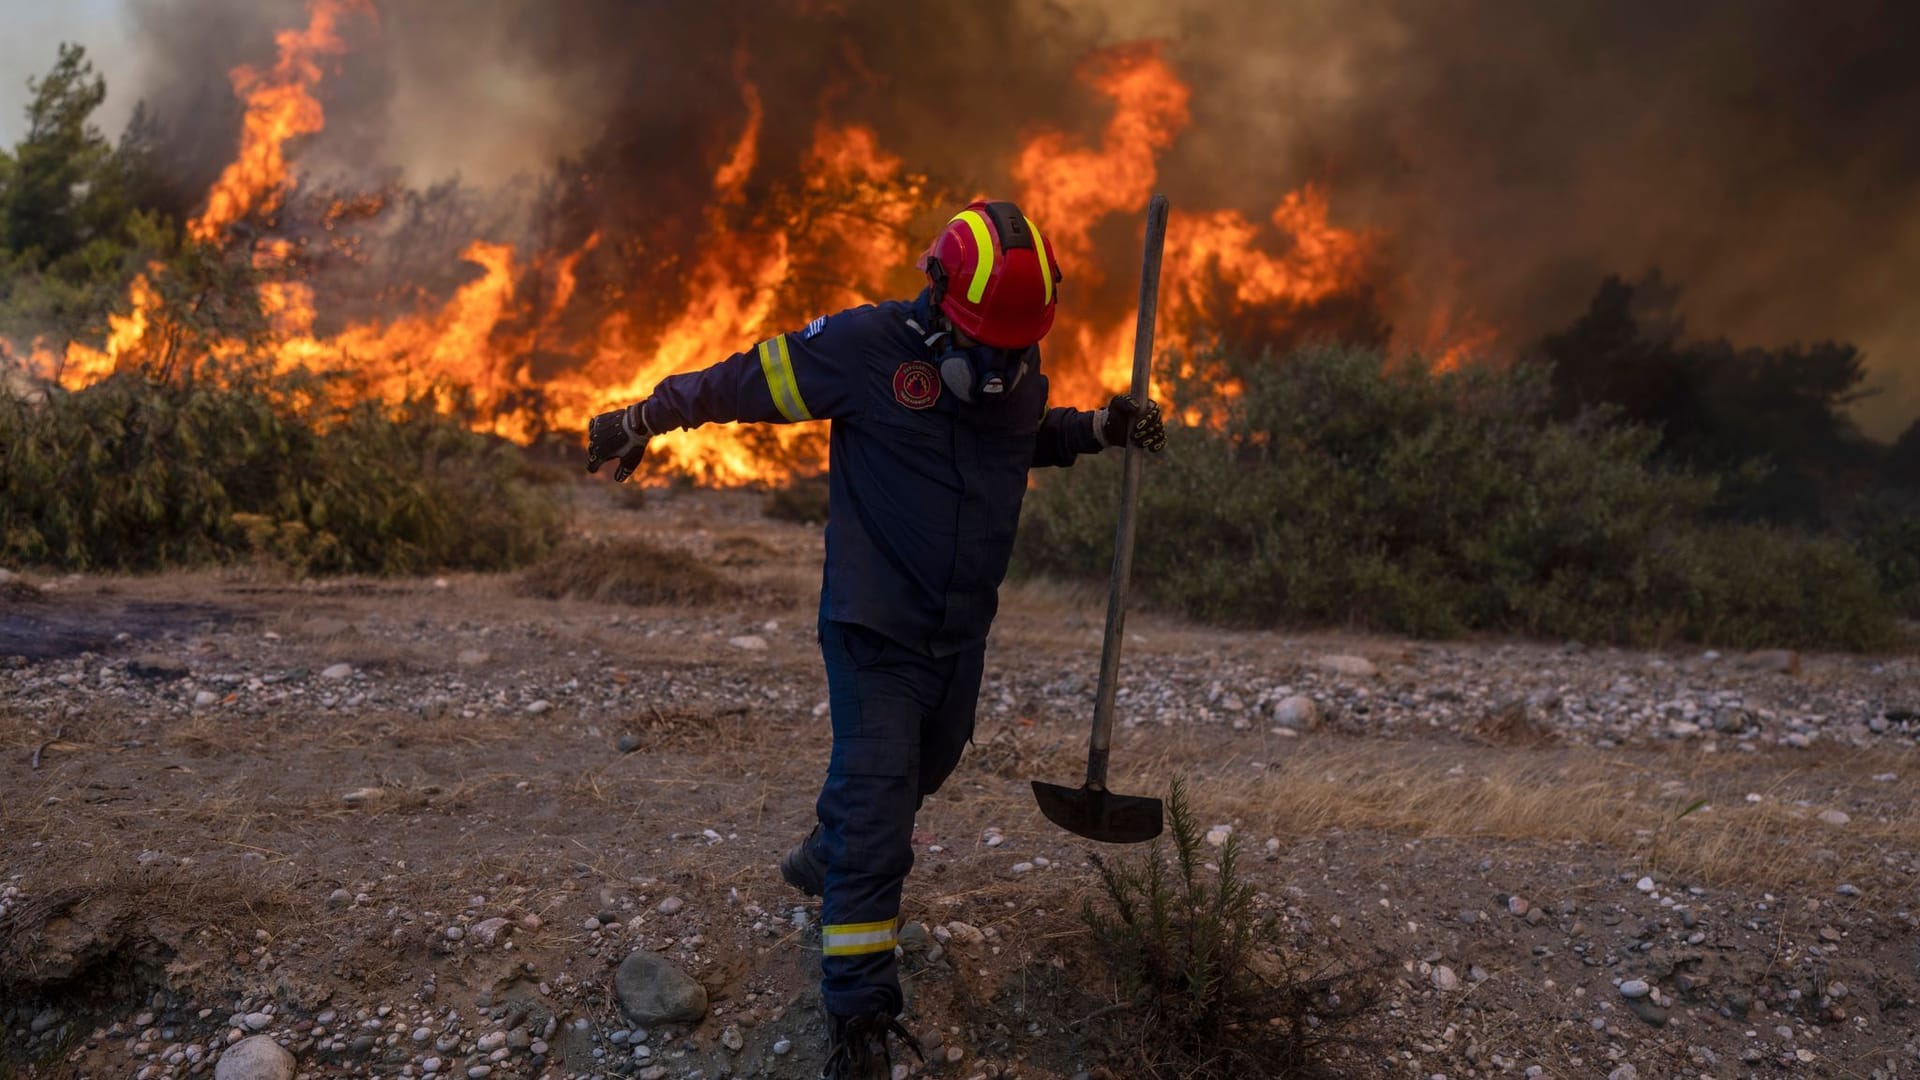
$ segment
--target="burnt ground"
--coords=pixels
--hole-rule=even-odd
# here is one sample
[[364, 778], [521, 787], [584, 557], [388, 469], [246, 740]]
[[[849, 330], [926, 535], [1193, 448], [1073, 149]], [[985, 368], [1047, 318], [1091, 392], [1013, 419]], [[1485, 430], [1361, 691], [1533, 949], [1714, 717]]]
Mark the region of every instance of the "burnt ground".
[[[0, 602], [0, 1076], [210, 1076], [220, 1049], [257, 1030], [295, 1051], [301, 1076], [815, 1076], [820, 1057], [817, 906], [782, 885], [774, 861], [807, 827], [828, 751], [824, 685], [813, 640], [820, 529], [762, 519], [753, 495], [689, 492], [595, 518], [698, 558], [734, 587], [710, 602], [638, 607], [522, 597], [512, 577], [296, 582], [257, 572], [31, 579]], [[1324, 1076], [1920, 1076], [1920, 813], [1913, 805], [1920, 667], [1911, 656], [1731, 655], [1489, 640], [1433, 644], [1353, 635], [1226, 632], [1148, 613], [1132, 619], [1114, 755], [1117, 790], [1153, 795], [1186, 776], [1209, 844], [1237, 843], [1286, 968], [1353, 972], [1380, 1000], [1318, 1053]], [[1027, 781], [1079, 782], [1102, 615], [1098, 590], [1029, 583], [1008, 588], [972, 751], [920, 818], [906, 902], [909, 1024], [933, 1041], [931, 1075], [965, 1077], [1151, 1076], [1152, 1032], [1127, 1008], [1079, 913], [1099, 892], [1086, 843], [1057, 831], [1036, 812]], [[612, 969], [636, 947], [663, 952], [701, 982], [712, 1004], [704, 1022], [636, 1032], [616, 1004]]]

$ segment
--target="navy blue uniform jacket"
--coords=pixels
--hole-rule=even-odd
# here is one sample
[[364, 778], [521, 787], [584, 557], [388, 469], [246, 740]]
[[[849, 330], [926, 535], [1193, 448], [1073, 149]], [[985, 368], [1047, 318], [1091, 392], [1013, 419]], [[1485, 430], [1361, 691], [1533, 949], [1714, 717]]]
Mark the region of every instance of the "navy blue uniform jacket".
[[802, 331], [778, 335], [709, 368], [661, 380], [645, 407], [645, 423], [655, 432], [718, 422], [830, 422], [830, 493], [823, 603], [827, 619], [865, 626], [926, 655], [945, 656], [979, 646], [987, 636], [1009, 560], [1030, 467], [1070, 465], [1076, 456], [1100, 450], [1092, 412], [1047, 406], [1048, 389], [1037, 347], [1028, 353], [1029, 371], [999, 402], [967, 406], [940, 382], [930, 346], [908, 320], [927, 326], [926, 294], [917, 300], [858, 307], [815, 321]]

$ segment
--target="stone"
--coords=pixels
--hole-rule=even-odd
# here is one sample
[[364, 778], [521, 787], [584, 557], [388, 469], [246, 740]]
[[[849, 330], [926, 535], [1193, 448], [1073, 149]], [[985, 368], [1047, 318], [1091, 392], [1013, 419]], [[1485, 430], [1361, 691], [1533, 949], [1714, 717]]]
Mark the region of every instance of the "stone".
[[1796, 651], [1784, 649], [1758, 651], [1748, 654], [1741, 662], [1741, 666], [1749, 669], [1793, 675], [1797, 675], [1800, 670], [1800, 656]]
[[619, 752], [625, 754], [637, 751], [642, 746], [642, 741], [639, 736], [631, 733], [621, 734], [616, 743], [616, 747]]
[[620, 965], [615, 976], [616, 997], [624, 1014], [638, 1024], [696, 1023], [705, 1016], [708, 1003], [705, 988], [662, 955], [642, 950], [629, 955]]
[[129, 660], [126, 666], [126, 672], [131, 677], [155, 681], [172, 681], [187, 677], [190, 673], [189, 668], [183, 663], [164, 656], [151, 655], [138, 657]]
[[468, 934], [477, 945], [490, 948], [504, 936], [511, 933], [511, 925], [505, 917], [491, 917], [474, 924]]
[[1619, 990], [1623, 997], [1631, 999], [1646, 997], [1651, 991], [1651, 987], [1646, 981], [1637, 979], [1631, 979], [1621, 982]]
[[684, 906], [684, 900], [676, 896], [668, 896], [659, 903], [656, 910], [661, 914], [670, 916], [678, 913]]
[[1324, 669], [1340, 675], [1357, 678], [1369, 678], [1378, 674], [1378, 668], [1373, 662], [1363, 657], [1348, 655], [1327, 655], [1319, 658], [1318, 665]]
[[949, 934], [952, 941], [959, 944], [972, 946], [984, 943], [986, 935], [978, 928], [968, 923], [953, 921], [945, 924], [945, 928]]
[[1835, 827], [1841, 827], [1847, 825], [1851, 820], [1849, 815], [1842, 811], [1830, 809], [1820, 812], [1817, 816], [1822, 823]]
[[271, 1015], [263, 1012], [253, 1012], [245, 1015], [242, 1019], [242, 1023], [248, 1030], [256, 1032], [262, 1031], [268, 1027], [272, 1021]]
[[1656, 1003], [1651, 997], [1629, 998], [1627, 1004], [1630, 1010], [1641, 1020], [1654, 1027], [1665, 1027], [1669, 1021], [1669, 1011]]
[[491, 659], [489, 654], [483, 651], [475, 649], [464, 649], [457, 655], [456, 662], [462, 667], [476, 667], [486, 665]]
[[1747, 730], [1750, 722], [1750, 715], [1746, 710], [1735, 707], [1725, 707], [1715, 711], [1713, 725], [1715, 730], [1724, 734], [1738, 734]]
[[217, 695], [210, 691], [202, 690], [195, 694], [193, 702], [195, 708], [207, 708], [217, 703], [219, 699]]
[[538, 699], [525, 706], [525, 711], [530, 715], [540, 715], [545, 713], [553, 707], [550, 702], [544, 699]]
[[749, 635], [733, 636], [727, 643], [734, 648], [750, 651], [764, 651], [768, 647], [765, 639], [757, 635]]
[[1319, 727], [1321, 720], [1320, 709], [1311, 697], [1295, 694], [1282, 699], [1273, 708], [1273, 721], [1283, 727], [1298, 731], [1314, 730]]
[[721, 1034], [721, 1042], [729, 1051], [737, 1053], [743, 1049], [744, 1043], [744, 1036], [738, 1025], [728, 1025]]
[[320, 678], [332, 681], [344, 680], [350, 678], [354, 672], [353, 666], [345, 663], [337, 663], [324, 669], [320, 673]]
[[1445, 992], [1449, 992], [1458, 989], [1460, 982], [1458, 975], [1450, 966], [1440, 965], [1433, 968], [1430, 978], [1433, 986], [1437, 989]]
[[785, 1038], [781, 1038], [774, 1043], [772, 1047], [773, 1053], [777, 1056], [784, 1056], [791, 1052], [793, 1045], [792, 1041]]
[[1627, 1063], [1619, 1066], [1607, 1074], [1607, 1080], [1639, 1080], [1639, 1075], [1637, 1069], [1634, 1065]]
[[225, 1050], [214, 1067], [214, 1080], [292, 1080], [295, 1074], [296, 1061], [294, 1055], [276, 1043], [269, 1035], [255, 1035], [241, 1040]]

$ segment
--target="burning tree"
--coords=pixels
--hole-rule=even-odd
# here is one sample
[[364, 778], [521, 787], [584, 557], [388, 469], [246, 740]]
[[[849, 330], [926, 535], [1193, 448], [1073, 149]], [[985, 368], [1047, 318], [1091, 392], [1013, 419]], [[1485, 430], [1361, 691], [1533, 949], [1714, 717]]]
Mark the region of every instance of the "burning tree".
[[[198, 268], [192, 276], [156, 263], [136, 275], [100, 339], [32, 340], [9, 349], [35, 375], [75, 390], [128, 368], [164, 378], [186, 365], [254, 356], [271, 370], [324, 372], [340, 396], [388, 401], [460, 395], [487, 429], [521, 442], [577, 429], [597, 410], [645, 395], [661, 377], [708, 364], [758, 338], [831, 310], [917, 290], [913, 256], [965, 189], [927, 177], [885, 146], [875, 128], [821, 114], [797, 159], [776, 158], [751, 57], [737, 53], [733, 66], [742, 119], [729, 138], [713, 140], [705, 190], [683, 192], [690, 205], [627, 207], [609, 186], [622, 150], [607, 142], [559, 165], [527, 213], [501, 212], [454, 184], [416, 193], [397, 183], [359, 194], [303, 183], [293, 163], [326, 125], [324, 83], [358, 36], [380, 32], [374, 9], [363, 0], [312, 0], [307, 25], [278, 32], [273, 63], [235, 67], [229, 80], [242, 105], [238, 149], [184, 230]], [[1092, 400], [1124, 383], [1132, 327], [1126, 276], [1104, 273], [1128, 238], [1110, 235], [1153, 191], [1159, 159], [1189, 123], [1189, 89], [1155, 44], [1103, 49], [1079, 65], [1077, 79], [1109, 112], [1095, 140], [1049, 126], [1028, 132], [1011, 159], [1012, 194], [1042, 222], [1063, 255], [1069, 300], [1048, 343], [1049, 370], [1062, 400]], [[1194, 210], [1174, 219], [1162, 332], [1175, 349], [1221, 325], [1271, 334], [1384, 334], [1371, 299], [1380, 270], [1373, 236], [1335, 225], [1323, 190], [1287, 192], [1264, 222], [1231, 210]], [[661, 440], [663, 465], [710, 483], [739, 484], [817, 469], [824, 458], [822, 433], [796, 427], [749, 440], [732, 430], [701, 429]]]

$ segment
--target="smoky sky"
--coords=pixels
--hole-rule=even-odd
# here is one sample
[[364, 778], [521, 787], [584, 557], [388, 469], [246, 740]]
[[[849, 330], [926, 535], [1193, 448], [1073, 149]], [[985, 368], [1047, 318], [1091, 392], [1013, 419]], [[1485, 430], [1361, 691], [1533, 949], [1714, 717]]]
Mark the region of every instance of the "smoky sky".
[[[745, 123], [742, 76], [758, 86], [766, 112], [757, 185], [794, 172], [819, 118], [872, 125], [888, 149], [955, 190], [1009, 191], [1008, 164], [1026, 134], [1056, 128], [1097, 141], [1109, 107], [1075, 78], [1075, 64], [1097, 48], [1153, 37], [1192, 90], [1191, 124], [1161, 159], [1159, 185], [1180, 209], [1235, 208], [1258, 220], [1303, 182], [1325, 187], [1338, 223], [1378, 234], [1396, 278], [1396, 319], [1443, 302], [1497, 329], [1508, 351], [1577, 316], [1604, 274], [1659, 270], [1680, 287], [1690, 332], [1759, 346], [1832, 338], [1860, 343], [1879, 393], [1859, 415], [1883, 435], [1920, 409], [1920, 159], [1920, 5], [1841, 0], [1813, 4], [1754, 0], [1300, 0], [992, 0], [966, 5], [830, 0], [672, 2], [621, 0], [379, 0], [377, 19], [352, 28], [354, 51], [323, 90], [330, 125], [301, 159], [309, 168], [400, 170], [417, 185], [455, 173], [481, 186], [552, 173], [558, 161], [594, 172], [604, 214], [697, 220], [716, 164]], [[224, 72], [238, 62], [270, 63], [273, 27], [300, 23], [304, 6], [291, 0], [133, 0], [147, 99], [171, 120], [180, 171], [209, 180], [230, 153], [236, 119]]]

